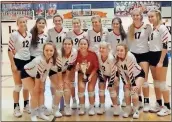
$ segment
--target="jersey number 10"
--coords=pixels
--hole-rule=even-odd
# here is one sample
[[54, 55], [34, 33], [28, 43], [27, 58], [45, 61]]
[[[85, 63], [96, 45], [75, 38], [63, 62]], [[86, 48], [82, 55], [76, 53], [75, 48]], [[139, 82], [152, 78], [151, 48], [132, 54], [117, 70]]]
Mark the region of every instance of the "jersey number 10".
[[101, 41], [101, 37], [99, 36], [95, 36], [94, 39], [95, 42], [100, 42]]

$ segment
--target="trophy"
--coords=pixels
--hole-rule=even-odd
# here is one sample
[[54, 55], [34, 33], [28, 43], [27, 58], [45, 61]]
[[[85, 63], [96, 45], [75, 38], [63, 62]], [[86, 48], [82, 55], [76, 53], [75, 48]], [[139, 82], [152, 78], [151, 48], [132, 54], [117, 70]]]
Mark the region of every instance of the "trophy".
[[86, 76], [86, 72], [89, 66], [90, 65], [85, 62], [82, 62], [80, 66], [81, 66], [81, 70], [82, 70], [84, 76], [83, 77], [84, 81], [83, 79], [84, 82], [88, 82], [88, 77]]

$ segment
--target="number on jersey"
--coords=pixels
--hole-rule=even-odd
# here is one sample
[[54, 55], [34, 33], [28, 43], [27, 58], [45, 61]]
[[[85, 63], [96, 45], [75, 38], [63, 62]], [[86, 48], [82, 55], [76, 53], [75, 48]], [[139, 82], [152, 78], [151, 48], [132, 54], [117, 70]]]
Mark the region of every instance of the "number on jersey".
[[153, 32], [151, 35], [151, 40], [153, 40]]
[[120, 43], [120, 39], [117, 39], [118, 43]]
[[125, 65], [123, 66], [122, 64], [121, 66], [123, 70], [127, 70], [127, 66]]
[[95, 42], [100, 42], [101, 41], [101, 37], [99, 36], [95, 36], [94, 39]]
[[75, 38], [75, 45], [77, 45], [79, 41], [79, 39], [77, 38]]
[[105, 66], [102, 66], [102, 69], [105, 73]]
[[56, 39], [57, 43], [61, 43], [62, 41], [62, 37], [60, 36], [59, 38], [57, 35]]
[[43, 44], [44, 43], [44, 39], [43, 38], [39, 38], [38, 43]]
[[139, 39], [141, 34], [141, 32], [136, 32], [135, 35], [135, 39]]
[[25, 41], [23, 41], [23, 47], [29, 47], [29, 41], [27, 40]]

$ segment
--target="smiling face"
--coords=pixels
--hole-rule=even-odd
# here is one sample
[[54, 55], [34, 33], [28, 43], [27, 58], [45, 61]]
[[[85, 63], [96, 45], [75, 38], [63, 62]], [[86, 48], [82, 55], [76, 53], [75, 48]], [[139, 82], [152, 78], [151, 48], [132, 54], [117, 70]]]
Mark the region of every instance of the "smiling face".
[[75, 31], [82, 29], [81, 28], [81, 23], [79, 19], [74, 19], [72, 22], [74, 32]]
[[68, 39], [65, 39], [63, 43], [63, 47], [66, 54], [69, 54], [71, 52], [72, 48], [73, 45], [72, 40]]
[[37, 28], [39, 32], [43, 32], [46, 24], [46, 21], [43, 19], [42, 19], [38, 21], [37, 24]]
[[57, 16], [58, 17], [54, 17], [53, 22], [55, 26], [55, 27], [60, 28], [62, 28], [62, 25], [63, 21], [61, 17]]
[[157, 19], [156, 14], [155, 12], [149, 12], [148, 15], [149, 22], [154, 25], [155, 24], [157, 23]]
[[109, 49], [107, 44], [106, 43], [102, 43], [102, 45], [101, 43], [99, 47], [99, 51], [101, 55], [101, 56], [105, 57], [108, 56], [109, 52]]
[[120, 24], [118, 20], [116, 19], [112, 22], [112, 26], [113, 30], [119, 30], [120, 28]]
[[82, 52], [86, 52], [88, 50], [89, 44], [88, 46], [88, 41], [85, 39], [81, 39], [79, 42], [79, 50]]
[[46, 46], [45, 44], [44, 51], [43, 52], [46, 59], [47, 60], [48, 60], [53, 57], [54, 53], [54, 49], [52, 45], [48, 44]]
[[134, 23], [142, 22], [142, 16], [140, 12], [141, 11], [135, 10], [134, 10], [132, 14], [132, 18]]
[[18, 18], [17, 23], [17, 25], [20, 31], [21, 29], [23, 31], [27, 29], [26, 20], [24, 17], [20, 17], [22, 18]]
[[122, 60], [125, 59], [126, 53], [125, 47], [121, 45], [120, 45], [118, 46], [117, 47], [117, 52], [116, 50], [117, 56], [118, 58]]
[[101, 24], [100, 19], [96, 18], [93, 18], [92, 21], [92, 25], [94, 30], [96, 30], [100, 28], [101, 28]]

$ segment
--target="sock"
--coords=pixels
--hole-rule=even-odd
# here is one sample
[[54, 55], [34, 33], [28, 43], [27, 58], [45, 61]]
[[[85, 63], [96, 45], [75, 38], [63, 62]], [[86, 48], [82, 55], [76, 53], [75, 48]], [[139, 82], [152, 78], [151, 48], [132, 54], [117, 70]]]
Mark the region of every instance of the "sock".
[[90, 108], [94, 108], [94, 105], [90, 105]]
[[162, 100], [160, 99], [161, 100], [157, 100], [157, 102], [161, 107], [162, 105]]
[[100, 104], [101, 107], [105, 107], [105, 104], [103, 103]]
[[14, 110], [18, 105], [19, 107], [19, 103], [14, 103]]
[[169, 110], [170, 108], [170, 103], [164, 103], [164, 107], [165, 105]]
[[76, 98], [75, 97], [72, 98], [74, 103], [75, 101], [76, 103]]
[[144, 103], [149, 103], [149, 98], [144, 98]]
[[143, 96], [139, 95], [139, 101], [142, 102], [142, 97]]
[[29, 104], [29, 100], [25, 100], [24, 103], [24, 107], [27, 107], [25, 106]]

